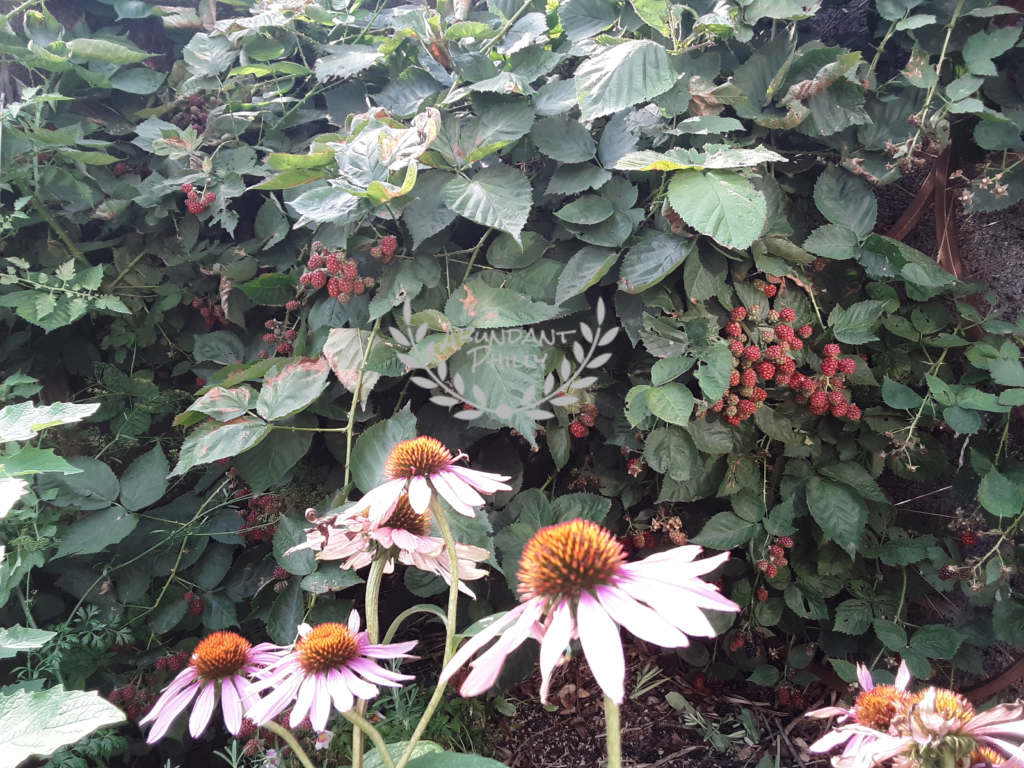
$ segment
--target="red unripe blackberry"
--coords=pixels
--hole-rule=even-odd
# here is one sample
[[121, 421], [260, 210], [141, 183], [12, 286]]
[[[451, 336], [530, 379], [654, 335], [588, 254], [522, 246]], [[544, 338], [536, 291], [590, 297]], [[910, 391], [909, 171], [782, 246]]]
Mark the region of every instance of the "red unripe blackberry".
[[328, 272], [332, 274], [338, 274], [341, 269], [341, 263], [336, 253], [330, 253], [326, 256], [325, 265]]
[[322, 254], [318, 253], [313, 253], [307, 261], [307, 267], [310, 271], [321, 269], [325, 265], [325, 260]]
[[821, 371], [824, 375], [829, 377], [833, 376], [838, 372], [839, 362], [836, 358], [828, 357], [822, 361], [820, 368]]
[[285, 307], [287, 311], [297, 311], [299, 308], [299, 301], [293, 300], [286, 303]]
[[159, 671], [163, 671], [167, 669], [168, 657], [161, 657], [156, 660], [155, 664], [155, 668]]
[[782, 557], [786, 554], [785, 553], [782, 547], [778, 545], [772, 545], [769, 550], [770, 554], [773, 558]]
[[751, 368], [742, 372], [741, 377], [741, 385], [748, 388], [754, 386], [757, 382], [757, 371]]
[[619, 543], [622, 547], [627, 557], [635, 553], [636, 549], [631, 536], [623, 536], [618, 539]]
[[764, 402], [767, 398], [767, 391], [759, 387], [754, 387], [751, 395], [751, 399], [756, 402]]
[[706, 692], [708, 688], [706, 675], [702, 672], [699, 672], [694, 679], [694, 688], [700, 692]]
[[319, 289], [324, 287], [328, 280], [328, 276], [326, 272], [322, 270], [317, 270], [311, 273], [310, 282], [314, 289]]
[[358, 263], [352, 259], [347, 259], [341, 266], [341, 270], [345, 277], [353, 281], [358, 275]]
[[260, 740], [253, 738], [246, 742], [242, 750], [242, 755], [249, 758], [254, 757], [259, 754], [261, 747]]
[[956, 577], [957, 573], [957, 569], [951, 565], [945, 565], [938, 571], [938, 577], [940, 580], [947, 581]]
[[779, 345], [774, 344], [767, 347], [765, 351], [765, 357], [769, 359], [769, 360], [778, 361], [784, 357], [783, 351]]
[[740, 306], [732, 309], [730, 314], [733, 321], [740, 321], [744, 320], [747, 316], [747, 311], [745, 307]]
[[305, 272], [300, 276], [299, 281], [301, 285], [309, 285], [311, 281], [310, 280], [312, 273], [308, 272]]
[[823, 349], [823, 355], [827, 358], [837, 358], [841, 354], [841, 350], [838, 344], [831, 343], [825, 345]]
[[791, 702], [791, 692], [786, 686], [778, 690], [778, 699], [780, 704], [784, 706], [789, 706]]
[[187, 591], [183, 596], [183, 602], [190, 602], [194, 600], [197, 596], [191, 591]]
[[189, 604], [188, 608], [188, 612], [193, 615], [198, 615], [202, 613], [203, 609], [203, 604], [200, 599], [196, 599]]
[[741, 355], [743, 351], [744, 347], [743, 343], [737, 339], [733, 339], [729, 344], [729, 349], [734, 357]]
[[274, 333], [268, 333], [263, 335], [263, 341], [267, 343], [271, 343], [275, 342], [277, 337]]
[[384, 255], [382, 247], [378, 246], [373, 246], [375, 247], [371, 247], [369, 252], [372, 258], [377, 259], [383, 259]]
[[128, 684], [121, 689], [121, 696], [123, 701], [128, 702], [134, 701], [136, 696], [137, 691], [134, 685]]
[[755, 368], [759, 375], [766, 380], [771, 380], [775, 375], [775, 365], [769, 362], [760, 362]]
[[775, 578], [778, 574], [778, 568], [774, 563], [770, 563], [765, 570], [765, 573], [768, 578], [771, 579]]
[[790, 548], [794, 546], [794, 540], [789, 536], [782, 536], [777, 539], [777, 543], [782, 547], [786, 548]]
[[746, 641], [745, 637], [741, 631], [735, 635], [730, 642], [729, 645], [730, 650], [735, 652], [736, 651], [743, 647]]
[[273, 578], [281, 580], [290, 578], [291, 574], [284, 568], [280, 566], [276, 566], [273, 573]]
[[579, 414], [578, 419], [587, 427], [593, 427], [595, 424], [595, 418], [592, 414], [583, 412]]
[[278, 345], [276, 350], [278, 354], [285, 356], [290, 355], [294, 349], [291, 344], [287, 342], [283, 342]]
[[589, 432], [587, 426], [580, 421], [573, 421], [569, 427], [570, 432], [574, 437], [583, 438], [587, 436]]
[[782, 357], [781, 361], [778, 364], [782, 372], [791, 376], [796, 372], [796, 363], [792, 358], [786, 357]]
[[646, 538], [643, 532], [637, 532], [632, 536], [631, 540], [634, 547], [639, 550], [644, 549], [647, 545]]
[[743, 359], [754, 362], [761, 358], [761, 350], [757, 347], [752, 345], [745, 348], [743, 352]]
[[781, 324], [776, 327], [775, 331], [778, 338], [782, 341], [791, 343], [795, 339], [795, 334], [791, 326]]
[[388, 235], [381, 239], [380, 244], [381, 251], [384, 256], [391, 257], [397, 249], [397, 245], [398, 245], [396, 237], [392, 235]]
[[720, 399], [709, 409], [716, 413], [721, 412], [725, 406], [724, 400]]
[[857, 406], [852, 404], [848, 406], [847, 414], [847, 418], [853, 421], [859, 421], [862, 416], [862, 410]]
[[186, 206], [187, 210], [194, 215], [198, 215], [205, 211], [205, 206], [201, 202], [190, 200], [186, 200]]
[[678, 546], [685, 546], [688, 542], [688, 538], [687, 534], [681, 531], [669, 531], [668, 535], [671, 542]]
[[168, 671], [172, 673], [178, 673], [182, 668], [185, 662], [177, 655], [168, 658], [167, 667]]
[[817, 271], [821, 271], [825, 269], [827, 265], [827, 260], [819, 256], [812, 261], [810, 265], [811, 269]]
[[206, 192], [203, 198], [204, 204], [208, 205], [216, 201], [217, 197], [215, 193], [211, 192]]
[[779, 568], [788, 566], [788, 560], [783, 556], [781, 557], [777, 557], [773, 558], [772, 563]]
[[824, 408], [828, 406], [828, 395], [824, 392], [818, 391], [813, 394], [811, 398], [811, 408]]
[[740, 399], [738, 395], [731, 393], [727, 393], [724, 399], [728, 405], [734, 406], [738, 404]]
[[294, 329], [289, 329], [285, 331], [285, 338], [290, 341], [294, 341], [298, 336], [298, 332]]
[[766, 297], [772, 298], [776, 295], [778, 291], [778, 287], [772, 284], [768, 284], [764, 287], [763, 291]]
[[138, 704], [133, 703], [124, 708], [126, 718], [130, 721], [136, 721], [141, 714], [142, 710]]
[[847, 415], [848, 409], [849, 407], [847, 403], [844, 402], [839, 404], [832, 406], [830, 411], [832, 416], [837, 418], [841, 418]]
[[194, 184], [186, 182], [181, 185], [181, 191], [188, 195], [194, 192]]
[[352, 282], [352, 293], [355, 295], [363, 295], [366, 289], [365, 285], [362, 281], [356, 280]]
[[739, 337], [743, 332], [742, 327], [736, 322], [731, 321], [731, 322], [726, 323], [724, 329], [727, 336], [735, 338]]
[[338, 278], [339, 283], [338, 285], [339, 295], [350, 295], [353, 290], [353, 282], [345, 278]]
[[114, 704], [120, 703], [122, 699], [122, 695], [120, 689], [114, 689], [109, 693], [107, 697], [108, 701]]
[[756, 411], [757, 407], [756, 403], [745, 399], [740, 401], [738, 406], [740, 414], [751, 415]]
[[793, 338], [789, 343], [791, 349], [799, 350], [803, 349], [804, 345], [803, 341], [799, 338]]
[[257, 726], [254, 721], [253, 721], [247, 717], [243, 717], [239, 733], [237, 738], [245, 738], [251, 735], [257, 731]]
[[806, 707], [806, 700], [804, 694], [799, 692], [795, 692], [792, 696], [792, 699], [791, 699], [793, 707], [798, 709], [802, 709]]
[[764, 602], [768, 599], [769, 595], [767, 589], [763, 588], [759, 588], [757, 591], [757, 598], [759, 602]]
[[975, 546], [979, 540], [978, 534], [974, 531], [967, 530], [960, 533], [960, 542], [966, 546]]
[[856, 362], [851, 358], [844, 358], [838, 362], [838, 371], [843, 374], [853, 374], [856, 370]]
[[726, 422], [730, 427], [736, 427], [740, 425], [741, 421], [741, 417], [733, 415], [735, 416], [726, 416]]
[[327, 284], [329, 297], [336, 298], [341, 294], [341, 280], [337, 278], [330, 278]]
[[789, 323], [793, 322], [796, 318], [796, 314], [794, 309], [790, 307], [785, 307], [779, 311], [779, 315], [782, 321]]
[[770, 310], [767, 314], [767, 318], [768, 322], [773, 324], [778, 322], [780, 319], [780, 313], [775, 310]]
[[828, 400], [831, 405], [835, 405], [846, 404], [846, 400], [844, 394], [840, 391], [834, 390], [828, 393]]
[[730, 375], [730, 387], [735, 387], [740, 385], [741, 379], [741, 375], [739, 371], [734, 369]]
[[642, 535], [644, 539], [644, 543], [646, 548], [653, 548], [656, 543], [654, 535], [651, 531], [643, 531]]
[[799, 337], [806, 339], [810, 337], [813, 333], [813, 328], [809, 325], [802, 325], [796, 332]]

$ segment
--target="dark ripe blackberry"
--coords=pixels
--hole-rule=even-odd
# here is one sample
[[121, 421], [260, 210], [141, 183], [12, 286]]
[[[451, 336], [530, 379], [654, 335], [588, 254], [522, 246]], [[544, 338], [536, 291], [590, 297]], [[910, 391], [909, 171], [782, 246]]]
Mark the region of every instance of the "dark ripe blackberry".
[[938, 577], [940, 580], [947, 581], [953, 579], [957, 574], [957, 570], [951, 565], [946, 565], [939, 570]]
[[744, 648], [745, 654], [748, 659], [753, 659], [757, 657], [761, 646], [755, 641], [751, 640], [745, 644]]
[[710, 687], [711, 691], [714, 695], [718, 696], [722, 694], [724, 690], [724, 685], [723, 681], [719, 679], [714, 680], [710, 681]]
[[1018, 573], [1011, 576], [1009, 581], [1009, 585], [1012, 591], [1017, 594], [1024, 594], [1024, 574]]
[[752, 632], [752, 638], [755, 642], [760, 643], [764, 642], [764, 637], [763, 633], [759, 630]]

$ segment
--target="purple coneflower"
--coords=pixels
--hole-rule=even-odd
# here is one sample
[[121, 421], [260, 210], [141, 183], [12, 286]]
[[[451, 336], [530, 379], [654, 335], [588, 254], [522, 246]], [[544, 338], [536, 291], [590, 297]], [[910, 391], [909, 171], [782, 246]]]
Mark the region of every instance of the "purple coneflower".
[[407, 493], [413, 510], [422, 514], [427, 510], [434, 490], [444, 498], [455, 511], [470, 517], [475, 516], [473, 507], [483, 505], [485, 501], [478, 492], [491, 494], [500, 490], [512, 490], [504, 481], [510, 477], [465, 468], [455, 463], [464, 457], [463, 453], [453, 457], [441, 442], [431, 437], [424, 436], [399, 442], [391, 451], [385, 463], [384, 472], [387, 481], [366, 494], [351, 511], [369, 510], [369, 517], [376, 521], [385, 521], [395, 508], [403, 493]]
[[[376, 556], [388, 558], [383, 570], [388, 573], [393, 572], [395, 557], [403, 564], [440, 576], [450, 585], [451, 581], [450, 562], [446, 545], [442, 537], [431, 535], [432, 519], [429, 510], [421, 514], [412, 508], [407, 494], [402, 494], [392, 512], [385, 521], [375, 521], [365, 508], [355, 513], [347, 512], [324, 527], [319, 524], [308, 532], [308, 540], [294, 549], [310, 548], [318, 549], [317, 558], [323, 560], [342, 560], [342, 568], [355, 570], [369, 565]], [[488, 551], [475, 546], [456, 543], [459, 589], [474, 599], [476, 595], [461, 582], [483, 578], [488, 572], [474, 566], [490, 557]]]
[[540, 641], [541, 697], [545, 701], [552, 671], [573, 637], [579, 637], [591, 670], [606, 696], [618, 705], [624, 696], [625, 661], [618, 625], [622, 625], [638, 637], [667, 648], [688, 646], [688, 636], [714, 637], [717, 633], [700, 609], [736, 612], [740, 607], [719, 594], [717, 587], [698, 578], [712, 571], [728, 558], [728, 552], [699, 562], [695, 559], [702, 550], [699, 546], [682, 546], [635, 563], [625, 563], [626, 554], [611, 532], [590, 521], [579, 519], [540, 529], [525, 546], [520, 562], [519, 579], [522, 604], [494, 621], [460, 648], [441, 675], [441, 685], [479, 650], [496, 637], [498, 641], [472, 664], [473, 669], [460, 690], [463, 696], [480, 695], [493, 685], [507, 656], [531, 635]]
[[276, 646], [264, 644], [254, 647], [244, 638], [234, 632], [218, 631], [201, 640], [193, 652], [189, 665], [165, 689], [149, 714], [139, 724], [153, 723], [147, 738], [148, 743], [154, 743], [162, 738], [180, 713], [198, 696], [189, 720], [190, 733], [197, 739], [208, 725], [219, 697], [226, 727], [236, 737], [241, 730], [243, 711], [255, 696], [252, 683], [245, 677], [281, 659], [280, 651]]
[[261, 682], [254, 686], [255, 690], [272, 689], [246, 713], [259, 726], [275, 717], [294, 701], [289, 723], [293, 729], [308, 716], [315, 731], [325, 731], [332, 704], [341, 713], [351, 711], [357, 699], [370, 699], [380, 694], [377, 685], [400, 687], [400, 682], [414, 678], [378, 666], [372, 659], [412, 658], [406, 653], [416, 645], [416, 641], [386, 645], [371, 645], [365, 632], [359, 632], [359, 616], [353, 609], [347, 624], [327, 623], [312, 627], [306, 624], [298, 626], [300, 637], [289, 652], [269, 668], [260, 672]]

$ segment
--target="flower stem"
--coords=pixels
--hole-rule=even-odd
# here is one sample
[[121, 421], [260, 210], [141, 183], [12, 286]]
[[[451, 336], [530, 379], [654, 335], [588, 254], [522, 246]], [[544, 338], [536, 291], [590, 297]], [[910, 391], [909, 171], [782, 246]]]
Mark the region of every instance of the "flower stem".
[[374, 744], [386, 768], [394, 768], [394, 763], [383, 738], [376, 728], [360, 714], [353, 710], [342, 714], [346, 719], [355, 726], [354, 734], [366, 734]]
[[346, 456], [343, 486], [348, 486], [351, 473], [351, 460], [354, 426], [355, 428], [355, 417], [358, 407], [367, 363], [375, 339], [380, 329], [381, 319], [379, 316], [375, 323], [364, 351], [355, 386], [352, 393], [353, 399], [349, 414], [348, 422], [344, 430], [346, 437]]
[[607, 744], [608, 768], [621, 768], [621, 731], [619, 706], [605, 695], [604, 702], [606, 725], [606, 740]]
[[[388, 559], [380, 552], [378, 557], [373, 560], [367, 579], [366, 594], [366, 606], [365, 610], [368, 639], [371, 644], [377, 644], [379, 640], [379, 617], [378, 613], [379, 595], [384, 568]], [[364, 743], [362, 728], [357, 728], [353, 731], [352, 752], [352, 768], [362, 768]], [[352, 714], [361, 719], [366, 710], [366, 700], [358, 700]]]
[[296, 756], [305, 768], [316, 768], [308, 756], [292, 733], [273, 720], [271, 720], [259, 727], [270, 731], [284, 740], [294, 752]]
[[[430, 509], [437, 522], [448, 551], [451, 573], [447, 617], [444, 663], [446, 666], [454, 652], [454, 643], [458, 597], [458, 564], [455, 541], [450, 529], [444, 510], [435, 493], [431, 498]], [[413, 751], [443, 697], [446, 685], [438, 684], [398, 763], [394, 768], [405, 768], [412, 756]]]

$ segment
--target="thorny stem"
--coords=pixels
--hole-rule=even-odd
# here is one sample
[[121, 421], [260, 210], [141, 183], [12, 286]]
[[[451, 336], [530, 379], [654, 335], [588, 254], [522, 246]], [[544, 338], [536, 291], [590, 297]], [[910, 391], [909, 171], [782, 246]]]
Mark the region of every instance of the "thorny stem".
[[881, 56], [884, 51], [886, 45], [896, 30], [896, 26], [899, 22], [893, 21], [877, 49], [869, 68], [867, 75], [867, 80], [874, 82], [872, 79], [876, 68]]
[[[451, 572], [447, 618], [444, 662], [446, 666], [454, 652], [454, 642], [458, 596], [458, 564], [454, 538], [452, 534], [444, 511], [436, 495], [432, 494], [430, 508], [438, 524], [448, 552]], [[400, 759], [395, 768], [406, 768], [415, 747], [420, 739], [442, 698], [446, 689], [446, 685], [438, 684]]]
[[[374, 726], [355, 710], [348, 711], [350, 712], [343, 713], [343, 717], [355, 726], [353, 736], [357, 734], [361, 737], [364, 733], [368, 736], [377, 749], [378, 753], [386, 768], [394, 768], [394, 763], [388, 750], [387, 745], [381, 735]], [[357, 765], [353, 760], [353, 766]], [[361, 754], [359, 763], [361, 763]]]
[[32, 204], [35, 209], [46, 221], [65, 245], [75, 260], [82, 261], [88, 266], [92, 266], [84, 254], [82, 253], [63, 227], [52, 215], [47, 208], [36, 199], [34, 195], [32, 197]]
[[488, 237], [495, 229], [491, 226], [484, 234], [473, 250], [463, 278], [462, 283], [465, 284], [470, 275], [481, 248]]
[[274, 721], [271, 720], [259, 727], [270, 731], [285, 741], [305, 768], [316, 768], [300, 744], [292, 733]]
[[112, 292], [113, 290], [130, 271], [147, 253], [144, 249], [140, 254], [135, 257], [115, 278], [109, 286], [108, 291]]
[[[913, 420], [907, 429], [908, 433], [906, 438], [903, 442], [901, 449], [906, 456], [907, 448], [911, 441], [918, 422], [932, 398], [930, 390], [923, 400]], [[932, 376], [940, 369], [949, 348], [946, 348], [932, 367]]]
[[351, 460], [355, 416], [359, 403], [365, 370], [372, 347], [381, 325], [381, 317], [378, 317], [374, 325], [363, 355], [353, 393], [353, 399], [350, 409], [348, 423], [344, 430], [346, 434], [346, 456], [343, 486], [347, 486], [350, 480]]
[[605, 695], [604, 702], [608, 764], [608, 768], [621, 768], [621, 731], [619, 706]]
[[913, 140], [908, 155], [912, 155], [915, 146], [922, 130], [926, 128], [927, 113], [932, 99], [941, 80], [941, 74], [952, 33], [958, 18], [965, 4], [965, 0], [959, 0], [946, 30], [946, 34], [936, 68], [936, 81], [928, 90], [925, 101], [920, 114], [920, 127]]
[[[384, 570], [387, 560], [385, 553], [379, 551], [377, 556], [373, 561], [367, 578], [365, 599], [366, 605], [365, 612], [366, 618], [368, 639], [371, 644], [377, 644], [379, 640], [379, 595]], [[352, 755], [352, 768], [361, 768], [363, 761], [363, 729], [357, 727], [353, 732]], [[359, 700], [355, 706], [354, 714], [362, 719], [366, 706], [366, 700]]]
[[504, 37], [511, 28], [528, 9], [532, 5], [529, 3], [524, 3], [519, 9], [508, 21], [502, 28], [497, 36], [491, 39], [482, 50], [482, 54], [486, 56]]
[[[906, 568], [902, 569], [903, 582], [900, 599], [896, 613], [894, 617], [894, 622], [899, 623], [899, 618], [902, 612], [903, 606], [905, 601], [907, 584], [907, 573]], [[877, 665], [885, 650], [885, 646], [880, 650], [874, 661], [871, 665], [872, 670]]]

